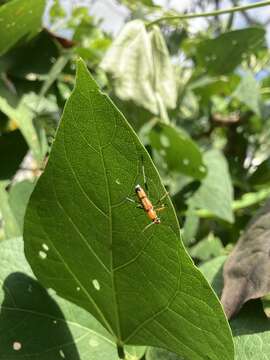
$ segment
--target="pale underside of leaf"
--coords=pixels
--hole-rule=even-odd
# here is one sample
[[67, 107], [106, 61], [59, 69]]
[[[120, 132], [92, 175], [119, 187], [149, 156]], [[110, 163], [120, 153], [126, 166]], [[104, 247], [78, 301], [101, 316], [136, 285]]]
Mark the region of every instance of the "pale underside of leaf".
[[118, 97], [123, 100], [132, 100], [138, 105], [143, 107], [154, 114], [162, 116], [166, 116], [166, 108], [170, 109], [175, 108], [177, 97], [176, 78], [166, 44], [159, 28], [155, 26], [150, 33], [147, 32], [144, 23], [140, 20], [134, 20], [127, 24], [115, 40], [102, 61], [101, 66], [104, 70], [112, 76], [115, 91]]
[[[0, 282], [3, 287], [0, 291], [1, 311], [0, 319], [2, 332], [0, 337], [1, 341], [0, 356], [1, 360], [22, 358], [40, 360], [57, 360], [70, 357], [74, 360], [86, 360], [90, 358], [97, 360], [117, 360], [118, 358], [115, 344], [110, 334], [86, 311], [67, 301], [58, 297], [51, 289], [47, 292], [33, 277], [32, 272], [23, 255], [23, 242], [21, 238], [16, 238], [0, 243], [0, 256], [2, 267]], [[127, 347], [127, 354], [142, 354], [144, 349]], [[13, 347], [14, 343], [18, 344], [19, 348], [16, 352]]]

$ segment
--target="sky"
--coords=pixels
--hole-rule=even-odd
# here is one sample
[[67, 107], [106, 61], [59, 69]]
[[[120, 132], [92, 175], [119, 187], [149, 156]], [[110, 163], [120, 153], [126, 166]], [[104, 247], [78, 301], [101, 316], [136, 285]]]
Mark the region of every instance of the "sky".
[[[73, 5], [85, 5], [89, 6], [90, 12], [97, 20], [101, 20], [101, 27], [106, 31], [116, 36], [117, 34], [123, 26], [126, 20], [129, 16], [129, 11], [125, 6], [121, 5], [115, 0], [60, 0], [64, 6], [68, 13]], [[152, 0], [155, 4], [163, 6], [168, 9], [173, 9], [181, 13], [185, 11], [190, 11], [192, 3], [192, 0]], [[207, 27], [207, 20], [204, 18], [195, 19], [189, 20], [190, 24], [190, 30], [195, 33]], [[264, 10], [267, 8], [261, 7], [263, 8], [252, 9], [249, 13], [254, 17], [263, 21], [270, 18], [270, 8], [268, 7], [268, 11]], [[245, 20], [240, 13], [236, 13], [235, 15], [234, 28], [240, 28], [246, 26]], [[232, 6], [229, 0], [221, 0], [221, 8], [228, 8]], [[267, 38], [268, 44], [270, 47], [270, 24], [267, 28]], [[256, 0], [242, 0], [240, 5], [256, 2]], [[48, 15], [45, 15], [45, 23], [48, 22]], [[53, 0], [48, 0], [49, 5]], [[206, 10], [212, 10], [210, 8]], [[224, 15], [225, 18], [228, 15]]]

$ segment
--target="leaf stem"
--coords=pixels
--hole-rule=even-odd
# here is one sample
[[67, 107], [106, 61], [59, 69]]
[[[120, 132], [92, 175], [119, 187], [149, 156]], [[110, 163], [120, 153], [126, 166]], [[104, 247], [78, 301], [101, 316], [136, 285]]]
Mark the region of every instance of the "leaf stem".
[[172, 16], [164, 16], [157, 19], [148, 23], [146, 27], [149, 27], [155, 24], [165, 21], [187, 19], [215, 16], [225, 14], [230, 14], [235, 12], [249, 10], [255, 8], [261, 7], [268, 6], [270, 5], [270, 1], [268, 0], [267, 1], [263, 1], [250, 4], [247, 5], [237, 6], [225, 9], [221, 9], [209, 12], [199, 13], [195, 13], [183, 14]]
[[119, 359], [121, 359], [125, 360], [126, 358], [123, 346], [119, 344], [117, 344], [117, 350]]

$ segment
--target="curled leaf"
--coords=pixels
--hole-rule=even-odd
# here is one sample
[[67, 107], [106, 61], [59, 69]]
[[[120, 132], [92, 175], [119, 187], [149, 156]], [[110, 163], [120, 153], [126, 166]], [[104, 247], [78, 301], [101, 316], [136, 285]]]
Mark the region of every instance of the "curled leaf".
[[135, 20], [128, 23], [123, 29], [112, 45], [102, 61], [101, 66], [107, 73], [111, 75], [116, 95], [121, 99], [126, 101], [130, 100], [143, 107], [154, 114], [159, 115], [164, 112], [164, 108], [173, 109], [176, 105], [177, 95], [176, 76], [171, 62], [166, 44], [159, 28], [154, 26], [150, 33], [148, 33], [142, 20]]

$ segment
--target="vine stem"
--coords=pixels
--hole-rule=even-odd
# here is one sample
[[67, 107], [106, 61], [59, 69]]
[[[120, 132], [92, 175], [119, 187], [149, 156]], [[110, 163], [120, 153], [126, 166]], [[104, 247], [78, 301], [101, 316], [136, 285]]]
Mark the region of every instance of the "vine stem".
[[225, 9], [221, 9], [209, 12], [199, 13], [195, 13], [183, 14], [172, 16], [167, 16], [161, 17], [155, 20], [148, 23], [146, 27], [150, 27], [155, 24], [165, 21], [175, 20], [190, 19], [203, 17], [207, 17], [220, 15], [225, 14], [230, 14], [235, 12], [248, 10], [261, 7], [268, 6], [270, 5], [270, 1], [269, 0], [267, 1], [263, 1], [250, 4], [247, 5], [237, 6]]

